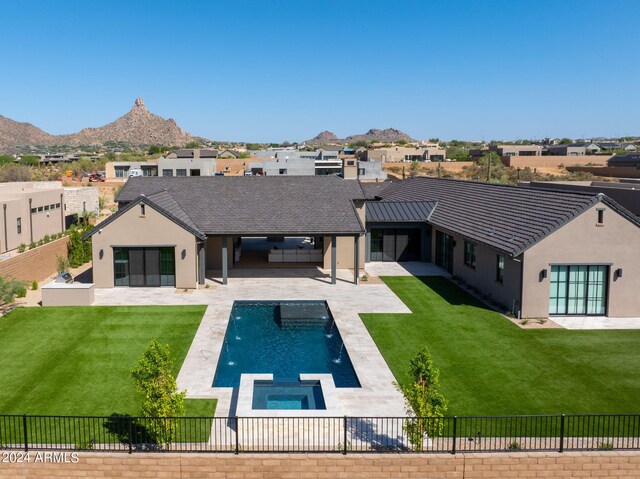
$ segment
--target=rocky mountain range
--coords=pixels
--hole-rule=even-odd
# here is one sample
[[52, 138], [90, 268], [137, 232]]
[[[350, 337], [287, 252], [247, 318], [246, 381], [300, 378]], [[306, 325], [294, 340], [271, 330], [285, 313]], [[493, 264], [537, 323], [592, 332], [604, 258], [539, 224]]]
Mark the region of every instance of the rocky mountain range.
[[122, 142], [141, 145], [169, 145], [182, 146], [189, 142], [197, 140], [194, 136], [182, 130], [173, 119], [166, 119], [150, 112], [146, 107], [142, 99], [138, 98], [130, 111], [113, 122], [98, 128], [84, 128], [78, 133], [62, 135], [52, 135], [28, 123], [17, 122], [0, 115], [0, 151], [11, 149], [18, 145], [99, 145], [108, 142]]
[[324, 131], [320, 133], [312, 139], [306, 141], [305, 143], [314, 144], [348, 143], [354, 143], [360, 141], [390, 143], [400, 141], [410, 142], [414, 141], [409, 135], [395, 128], [388, 128], [383, 130], [377, 129], [371, 129], [364, 134], [360, 134], [348, 136], [344, 139], [339, 139], [332, 131]]

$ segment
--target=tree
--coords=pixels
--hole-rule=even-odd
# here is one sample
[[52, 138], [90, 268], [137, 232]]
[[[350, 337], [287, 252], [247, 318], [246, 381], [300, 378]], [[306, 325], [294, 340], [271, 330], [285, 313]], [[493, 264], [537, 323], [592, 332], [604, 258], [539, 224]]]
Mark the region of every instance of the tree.
[[560, 141], [560, 145], [567, 145], [572, 143], [572, 140], [569, 138], [562, 138]]
[[174, 360], [170, 352], [169, 344], [160, 344], [154, 339], [131, 373], [136, 390], [143, 395], [141, 410], [142, 415], [150, 419], [147, 425], [150, 435], [156, 444], [168, 446], [175, 439], [177, 432], [177, 422], [166, 418], [171, 418], [183, 415], [185, 410], [184, 400], [186, 395], [186, 391], [179, 392], [172, 371]]
[[0, 155], [0, 164], [12, 163], [15, 159], [13, 156], [9, 155]]
[[19, 162], [24, 165], [37, 166], [40, 164], [40, 157], [33, 155], [24, 155], [20, 157]]
[[421, 166], [419, 162], [415, 161], [413, 161], [410, 167], [409, 176], [413, 177], [419, 175], [421, 170]]
[[189, 149], [193, 149], [200, 148], [201, 144], [199, 141], [194, 141], [187, 143], [185, 146], [185, 148]]
[[435, 437], [442, 434], [444, 427], [442, 419], [447, 410], [447, 402], [440, 389], [439, 380], [439, 369], [435, 366], [430, 352], [426, 346], [410, 361], [408, 376], [409, 382], [401, 388], [407, 404], [407, 413], [414, 416], [405, 422], [405, 427], [410, 441], [416, 450], [422, 450], [424, 436]]

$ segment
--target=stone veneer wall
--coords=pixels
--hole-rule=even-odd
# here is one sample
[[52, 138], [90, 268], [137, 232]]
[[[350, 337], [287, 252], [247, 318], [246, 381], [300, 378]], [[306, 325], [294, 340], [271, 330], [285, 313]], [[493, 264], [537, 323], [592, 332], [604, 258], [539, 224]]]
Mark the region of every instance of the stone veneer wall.
[[640, 451], [618, 452], [613, 451], [599, 452], [464, 454], [453, 455], [443, 454], [407, 455], [395, 454], [351, 454], [344, 456], [337, 454], [212, 454], [144, 453], [129, 455], [125, 453], [78, 453], [78, 463], [33, 463], [35, 451], [31, 451], [31, 464], [0, 463], [0, 477], [26, 478], [41, 477], [79, 477], [128, 478], [142, 477], [165, 478], [211, 478], [264, 479], [271, 478], [312, 479], [347, 478], [352, 479], [403, 478], [510, 478], [542, 477], [551, 478], [575, 477], [626, 478], [640, 478]]
[[[0, 276], [5, 277], [12, 277], [15, 279], [23, 281], [31, 281], [36, 280], [40, 282], [49, 278], [57, 273], [57, 256], [68, 257], [67, 245], [70, 238], [64, 237], [33, 249], [24, 252], [0, 262]], [[0, 467], [0, 478], [2, 470]]]
[[65, 212], [65, 216], [75, 214], [82, 215], [83, 211], [83, 206], [90, 213], [99, 214], [99, 187], [97, 186], [77, 187], [66, 187], [64, 192]]

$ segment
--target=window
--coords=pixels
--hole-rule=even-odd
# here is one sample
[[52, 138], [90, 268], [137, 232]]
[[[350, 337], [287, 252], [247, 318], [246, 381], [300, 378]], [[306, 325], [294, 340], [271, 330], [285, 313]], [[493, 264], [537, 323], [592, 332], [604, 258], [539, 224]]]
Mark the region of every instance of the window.
[[42, 207], [44, 206], [40, 206], [39, 208], [38, 206], [38, 212], [42, 212], [44, 208]]
[[145, 206], [144, 204], [140, 204], [140, 214], [141, 216], [145, 216], [146, 210]]
[[165, 177], [172, 177], [173, 175], [173, 170], [171, 169], [163, 169], [162, 172], [162, 176]]
[[126, 177], [126, 175], [129, 169], [129, 166], [116, 166], [114, 169], [116, 179], [117, 178], [122, 178]]
[[55, 206], [56, 209], [59, 209], [61, 207], [61, 203], [56, 203]]
[[476, 264], [476, 245], [472, 243], [465, 241], [464, 244], [464, 264], [473, 268], [475, 268]]
[[200, 176], [200, 169], [190, 169], [189, 177], [190, 176]]
[[358, 175], [361, 176], [365, 176], [366, 173], [365, 168], [359, 168], [358, 171]]
[[31, 214], [36, 214], [37, 212], [37, 208], [31, 208]]
[[187, 170], [185, 169], [177, 169], [176, 172], [176, 176], [179, 177], [186, 177], [187, 175]]
[[17, 234], [21, 234], [22, 232], [22, 230], [21, 217], [18, 217], [16, 221], [17, 229]]
[[279, 169], [279, 175], [287, 175], [287, 169]]
[[49, 211], [50, 207], [50, 205], [45, 205], [44, 207], [44, 211]]
[[504, 281], [504, 275], [505, 259], [504, 255], [497, 255], [496, 268], [496, 281], [502, 284]]
[[599, 225], [603, 225], [604, 219], [604, 212], [605, 212], [604, 208], [598, 208], [597, 211], [597, 224]]

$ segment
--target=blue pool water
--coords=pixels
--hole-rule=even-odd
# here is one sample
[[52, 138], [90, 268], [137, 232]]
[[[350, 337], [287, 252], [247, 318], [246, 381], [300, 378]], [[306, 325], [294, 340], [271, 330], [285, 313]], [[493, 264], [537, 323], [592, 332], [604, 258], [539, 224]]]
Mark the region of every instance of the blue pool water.
[[270, 410], [278, 409], [299, 410], [313, 410], [326, 409], [321, 386], [319, 381], [301, 381], [293, 383], [280, 383], [272, 381], [256, 380], [254, 383], [254, 389], [252, 403], [252, 409], [257, 410], [265, 409]]
[[361, 387], [339, 332], [325, 301], [268, 302], [246, 301], [236, 301], [233, 306], [214, 380], [213, 387], [239, 387], [241, 373], [272, 373], [276, 382], [297, 382], [301, 373], [332, 374], [336, 387]]

